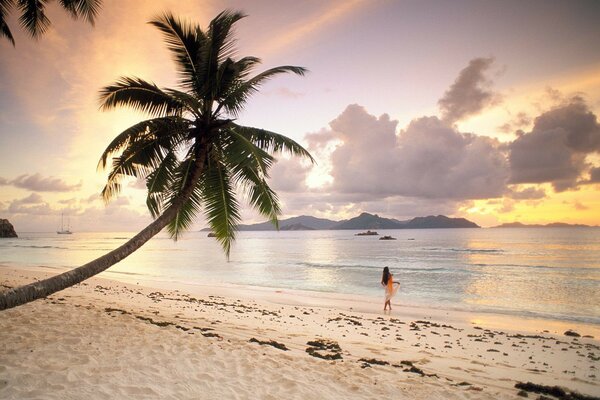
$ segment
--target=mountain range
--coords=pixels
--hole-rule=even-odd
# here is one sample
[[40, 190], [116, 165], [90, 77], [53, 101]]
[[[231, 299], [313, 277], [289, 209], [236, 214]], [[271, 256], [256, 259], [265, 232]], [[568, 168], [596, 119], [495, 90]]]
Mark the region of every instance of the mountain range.
[[[417, 229], [440, 228], [479, 228], [478, 225], [463, 218], [452, 218], [441, 215], [436, 216], [418, 217], [409, 220], [401, 221], [396, 219], [384, 218], [375, 214], [363, 213], [358, 216], [347, 220], [337, 221], [309, 216], [301, 216], [280, 220], [279, 223], [280, 230], [284, 231], [291, 230], [353, 230], [376, 229]], [[240, 231], [271, 231], [276, 229], [270, 222], [257, 223], [259, 224], [241, 225], [237, 226]], [[206, 227], [205, 231], [210, 230]]]

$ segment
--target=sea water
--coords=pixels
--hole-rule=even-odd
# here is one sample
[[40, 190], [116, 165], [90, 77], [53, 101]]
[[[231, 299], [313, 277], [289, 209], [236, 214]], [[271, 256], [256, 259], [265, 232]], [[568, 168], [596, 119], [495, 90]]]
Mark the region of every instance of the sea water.
[[[388, 266], [401, 287], [397, 302], [402, 304], [563, 320], [600, 324], [600, 228], [491, 228], [487, 229], [448, 229], [386, 230], [378, 233], [393, 236], [398, 240], [382, 241], [376, 236], [356, 236], [354, 231], [239, 232], [228, 262], [217, 241], [203, 232], [189, 232], [176, 243], [163, 234], [158, 235], [130, 257], [103, 273], [104, 277], [132, 282], [137, 280], [204, 285], [221, 284], [245, 285], [372, 296], [382, 296], [381, 275], [383, 267]], [[79, 266], [113, 249], [131, 237], [132, 233], [76, 233], [72, 235], [58, 235], [54, 233], [22, 233], [18, 239], [0, 239], [0, 279], [2, 275], [1, 266], [43, 267], [61, 269]]]

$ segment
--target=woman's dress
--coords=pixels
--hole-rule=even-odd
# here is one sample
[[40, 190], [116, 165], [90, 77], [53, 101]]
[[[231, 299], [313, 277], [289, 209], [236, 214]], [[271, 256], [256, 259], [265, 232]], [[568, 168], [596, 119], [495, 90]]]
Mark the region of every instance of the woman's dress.
[[390, 273], [387, 284], [385, 288], [385, 300], [386, 302], [392, 299], [396, 294], [398, 290], [400, 285], [395, 285], [393, 279], [393, 277]]

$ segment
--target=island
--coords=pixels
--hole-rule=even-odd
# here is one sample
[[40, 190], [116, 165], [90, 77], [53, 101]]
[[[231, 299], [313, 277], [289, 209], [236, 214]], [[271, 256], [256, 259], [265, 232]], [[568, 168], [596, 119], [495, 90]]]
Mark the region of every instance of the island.
[[17, 238], [18, 236], [14, 229], [13, 225], [6, 219], [0, 219], [0, 238]]
[[375, 236], [380, 235], [377, 232], [369, 230], [368, 230], [364, 232], [360, 232], [356, 234], [354, 235], [356, 236]]
[[[376, 214], [372, 214], [364, 212], [358, 216], [347, 220], [337, 221], [305, 215], [281, 220], [279, 222], [279, 229], [283, 231], [290, 230], [296, 231], [303, 230], [367, 230], [372, 231], [382, 229], [429, 229], [452, 228], [480, 228], [480, 226], [464, 218], [456, 218], [448, 217], [443, 215], [420, 217], [413, 218], [409, 220], [401, 220], [382, 217]], [[241, 231], [272, 231], [276, 230], [275, 226], [270, 222], [264, 222], [262, 223], [246, 225], [242, 224], [237, 227]], [[210, 228], [206, 228], [202, 231], [210, 231]]]

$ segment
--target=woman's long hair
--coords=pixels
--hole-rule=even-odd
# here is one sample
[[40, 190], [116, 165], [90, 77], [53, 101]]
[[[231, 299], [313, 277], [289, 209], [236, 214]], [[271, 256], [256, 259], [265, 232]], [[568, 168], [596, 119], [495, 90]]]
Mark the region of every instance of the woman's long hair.
[[389, 269], [386, 265], [386, 267], [384, 267], [382, 278], [382, 281], [381, 281], [383, 285], [387, 285], [390, 275]]

